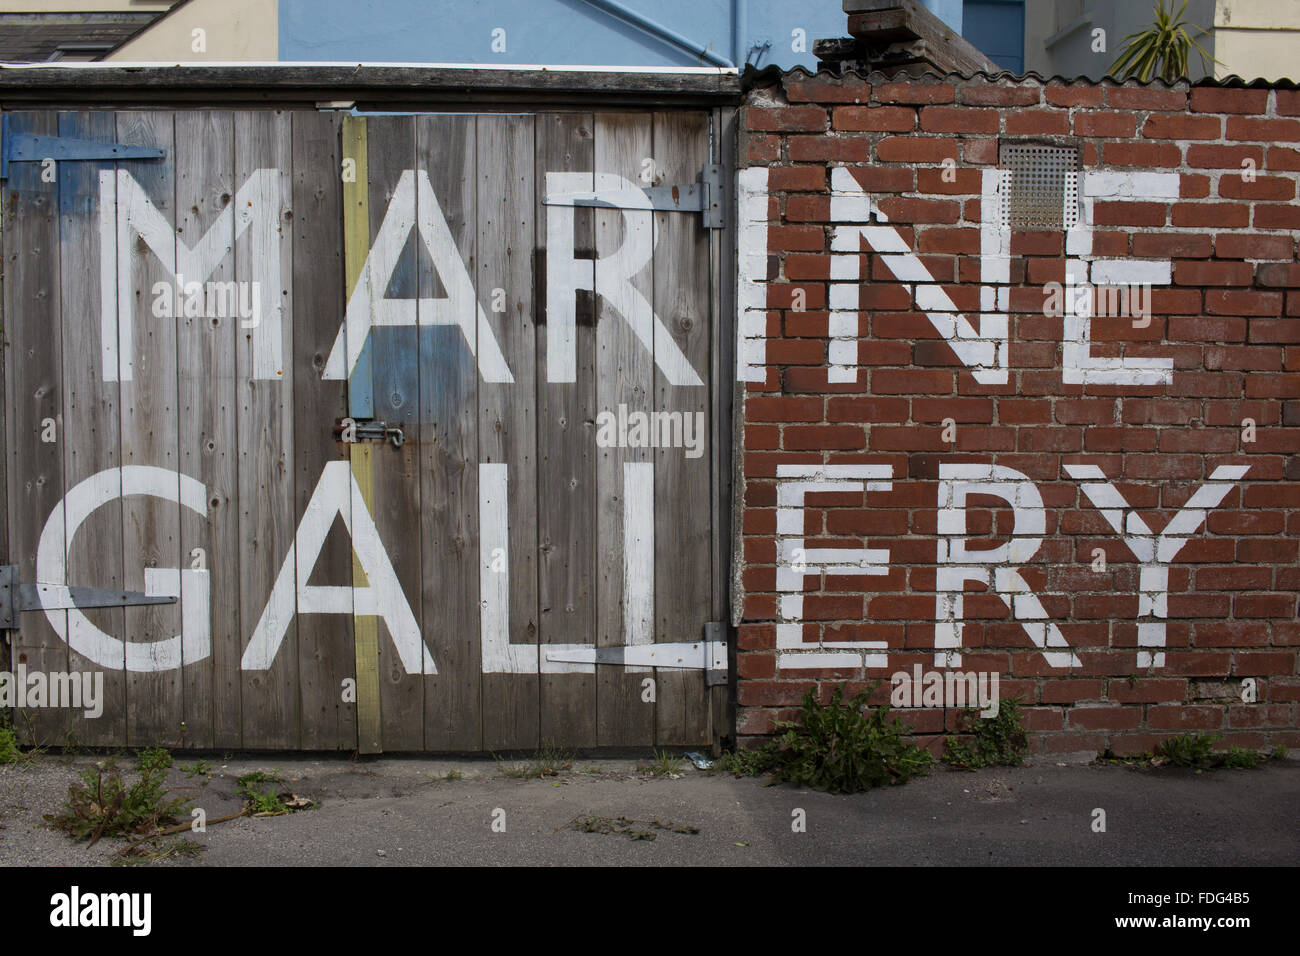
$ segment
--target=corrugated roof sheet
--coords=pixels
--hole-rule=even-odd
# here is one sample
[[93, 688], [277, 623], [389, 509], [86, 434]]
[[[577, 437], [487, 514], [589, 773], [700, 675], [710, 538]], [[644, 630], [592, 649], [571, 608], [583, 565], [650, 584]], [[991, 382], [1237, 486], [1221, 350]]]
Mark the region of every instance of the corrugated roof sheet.
[[1208, 77], [1196, 81], [1181, 80], [1172, 85], [1159, 78], [1144, 82], [1133, 77], [1121, 80], [1109, 75], [1099, 79], [1082, 75], [1071, 78], [1060, 75], [1045, 77], [1033, 71], [1021, 74], [1004, 71], [993, 73], [978, 71], [969, 74], [947, 73], [926, 70], [919, 74], [900, 69], [890, 72], [875, 70], [864, 72], [854, 70], [836, 71], [825, 67], [814, 73], [801, 66], [783, 72], [773, 64], [761, 69], [747, 67], [740, 79], [745, 89], [774, 82], [786, 75], [800, 75], [806, 78], [822, 77], [833, 78], [851, 75], [865, 81], [886, 82], [903, 81], [925, 76], [940, 80], [954, 80], [969, 81], [979, 78], [989, 82], [1033, 80], [1040, 83], [1089, 84], [1108, 83], [1114, 85], [1174, 89], [1180, 86], [1195, 87], [1272, 88], [1291, 90], [1300, 88], [1296, 81], [1287, 78], [1271, 81], [1261, 77], [1248, 81], [1239, 76], [1234, 75], [1219, 79]]

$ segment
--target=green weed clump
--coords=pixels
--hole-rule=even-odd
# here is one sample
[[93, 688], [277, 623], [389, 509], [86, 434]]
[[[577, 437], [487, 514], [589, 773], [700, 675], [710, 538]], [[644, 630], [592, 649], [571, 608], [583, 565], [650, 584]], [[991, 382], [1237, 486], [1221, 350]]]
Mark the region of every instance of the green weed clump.
[[0, 727], [0, 765], [19, 763], [24, 759], [24, 755], [18, 746], [16, 735], [12, 728]]
[[165, 749], [155, 748], [138, 751], [137, 756], [138, 781], [128, 786], [115, 760], [100, 761], [92, 768], [82, 772], [81, 781], [70, 786], [67, 800], [59, 813], [44, 815], [50, 825], [77, 840], [90, 840], [92, 845], [104, 836], [134, 837], [151, 833], [163, 826], [177, 823], [182, 814], [188, 814], [190, 801], [183, 797], [167, 797], [171, 791], [163, 785], [173, 759]]
[[762, 775], [770, 770], [772, 765], [772, 756], [770, 750], [766, 748], [740, 749], [733, 752], [724, 752], [714, 763], [712, 769], [717, 772], [731, 774], [737, 778]]
[[277, 786], [285, 782], [276, 772], [252, 771], [236, 778], [236, 790], [245, 800], [246, 811], [253, 816], [277, 816], [315, 807], [313, 800], [298, 796]]
[[668, 751], [655, 750], [651, 761], [640, 768], [655, 777], [672, 777], [683, 773], [684, 758], [674, 756]]
[[1156, 746], [1154, 755], [1163, 762], [1173, 766], [1192, 769], [1198, 772], [1222, 768], [1233, 769], [1251, 769], [1268, 760], [1285, 758], [1287, 751], [1285, 747], [1276, 747], [1268, 754], [1258, 750], [1233, 746], [1224, 751], [1216, 751], [1213, 746], [1222, 738], [1214, 735], [1200, 734], [1188, 734], [1180, 737], [1169, 738]]
[[1024, 728], [1018, 698], [1000, 700], [997, 715], [990, 718], [982, 718], [978, 708], [964, 708], [959, 715], [959, 733], [969, 735], [969, 740], [946, 739], [943, 758], [945, 762], [960, 769], [974, 769], [991, 766], [1020, 766], [1029, 751], [1027, 734]]
[[932, 759], [928, 751], [903, 740], [912, 728], [893, 715], [889, 705], [869, 706], [868, 701], [874, 685], [853, 697], [847, 704], [843, 702], [844, 686], [836, 688], [828, 705], [819, 703], [810, 690], [804, 697], [799, 722], [786, 725], [786, 733], [764, 747], [775, 782], [786, 782], [832, 793], [852, 793], [881, 786], [901, 784], [930, 770]]
[[519, 763], [509, 763], [498, 760], [499, 771], [504, 777], [516, 779], [537, 779], [562, 776], [573, 769], [573, 754], [558, 748], [547, 745], [541, 749], [533, 760]]

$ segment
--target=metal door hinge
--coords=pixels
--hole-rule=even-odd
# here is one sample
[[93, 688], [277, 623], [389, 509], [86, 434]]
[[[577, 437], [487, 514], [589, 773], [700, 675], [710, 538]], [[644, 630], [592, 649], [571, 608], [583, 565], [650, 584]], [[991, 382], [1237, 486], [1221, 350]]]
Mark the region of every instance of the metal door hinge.
[[395, 426], [388, 426], [385, 421], [359, 420], [351, 418], [337, 419], [334, 428], [334, 434], [337, 440], [348, 442], [373, 441], [389, 441], [398, 449], [404, 444], [405, 438], [403, 428]]
[[563, 650], [546, 651], [546, 660], [554, 662], [699, 670], [704, 670], [707, 686], [726, 682], [728, 645], [723, 639], [726, 633], [723, 624], [714, 622], [705, 625], [705, 639], [697, 642], [664, 643], [591, 647], [573, 647]]
[[11, 162], [42, 162], [48, 159], [60, 161], [122, 160], [163, 159], [168, 154], [165, 148], [140, 146], [87, 140], [76, 138], [10, 132], [9, 116], [4, 114], [0, 122], [0, 179], [8, 178], [8, 167]]
[[18, 581], [18, 566], [0, 566], [0, 629], [10, 630], [18, 629], [20, 612], [37, 610], [103, 607], [117, 607], [160, 604], [175, 604], [178, 600], [177, 596], [150, 595], [139, 592], [83, 587], [73, 587], [44, 583], [28, 583]]
[[722, 164], [708, 164], [703, 167], [700, 182], [679, 185], [613, 190], [549, 194], [544, 197], [543, 204], [636, 210], [691, 212], [701, 212], [703, 226], [708, 229], [720, 229], [724, 226], [725, 184]]
[[726, 639], [728, 631], [726, 622], [714, 621], [704, 623], [704, 635], [706, 643], [712, 648], [716, 649], [711, 657], [715, 663], [705, 673], [706, 686], [713, 686], [728, 683], [728, 645]]

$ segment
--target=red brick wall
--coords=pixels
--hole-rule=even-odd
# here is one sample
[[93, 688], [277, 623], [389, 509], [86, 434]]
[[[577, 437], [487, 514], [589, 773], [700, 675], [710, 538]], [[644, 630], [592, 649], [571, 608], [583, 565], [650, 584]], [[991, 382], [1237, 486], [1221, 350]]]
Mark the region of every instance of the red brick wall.
[[[1020, 696], [1041, 751], [1142, 751], [1180, 731], [1212, 732], [1242, 746], [1300, 745], [1297, 598], [1300, 587], [1300, 203], [1300, 91], [921, 79], [878, 83], [797, 72], [751, 92], [741, 117], [741, 166], [767, 170], [766, 199], [742, 171], [741, 230], [742, 361], [750, 364], [744, 413], [743, 618], [739, 631], [738, 732], [742, 741], [771, 732], [774, 720], [791, 718], [806, 689], [881, 679], [884, 700], [892, 672], [944, 668], [935, 655], [939, 576], [955, 513], [941, 535], [939, 495], [991, 464], [1023, 475], [1042, 503], [1016, 477], [999, 486], [1027, 508], [1014, 524], [1010, 503], [971, 485], [962, 519], [970, 551], [1028, 537], [1034, 553], [987, 569], [990, 586], [972, 579], [963, 586], [959, 670], [998, 672], [1002, 697]], [[1000, 142], [1078, 146], [1080, 189], [1090, 188], [1091, 252], [1069, 249], [1064, 230], [1011, 231], [1006, 282], [990, 282], [982, 269], [985, 172], [998, 167]], [[1047, 311], [1045, 284], [1063, 280], [1070, 259], [1090, 263], [1120, 259], [1167, 262], [1170, 281], [1152, 286], [1150, 323], [1139, 328], [1131, 316], [1096, 316], [1087, 348], [1066, 351], [1067, 318]], [[1221, 499], [1191, 528], [1171, 528], [1164, 616], [1153, 610], [1159, 578], [1143, 579], [1139, 557], [1085, 491], [1106, 483], [1134, 512], [1114, 516], [1129, 534], [1151, 543], [1203, 485]], [[932, 321], [936, 287], [994, 349], [998, 314], [1007, 315], [1007, 360], [978, 376]], [[877, 552], [871, 573], [800, 574], [802, 590], [781, 584], [780, 566], [818, 567], [816, 549]], [[1107, 382], [1106, 361], [1172, 360], [1167, 383]], [[849, 487], [792, 494], [794, 465], [812, 466], [812, 481], [837, 479], [829, 465], [885, 465], [888, 472], [840, 472]], [[845, 218], [833, 210], [832, 173], [842, 166], [852, 175], [849, 201], [866, 198], [877, 219]], [[913, 711], [907, 716], [921, 734], [953, 729], [952, 708]], [[853, 252], [832, 248], [836, 228], [876, 227]], [[1139, 650], [1139, 625], [1161, 625], [1164, 643]], [[847, 274], [859, 276], [849, 307], [830, 290]], [[856, 340], [832, 349], [837, 322], [856, 326]], [[992, 589], [1000, 566], [1014, 571], [1001, 597]], [[1254, 678], [1256, 702], [1241, 700], [1245, 678]], [[904, 269], [895, 240], [915, 255]], [[778, 550], [801, 542], [799, 562]], [[1112, 182], [1139, 195], [1107, 196]], [[1051, 629], [1065, 645], [1039, 646]], [[827, 374], [853, 354], [848, 373]]]

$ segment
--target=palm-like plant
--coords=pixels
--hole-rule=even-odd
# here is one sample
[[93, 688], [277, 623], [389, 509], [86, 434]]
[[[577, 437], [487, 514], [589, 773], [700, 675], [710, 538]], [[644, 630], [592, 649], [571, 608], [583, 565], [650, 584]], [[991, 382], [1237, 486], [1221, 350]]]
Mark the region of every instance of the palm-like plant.
[[[1182, 18], [1188, 2], [1184, 0], [1176, 15], [1165, 8], [1164, 0], [1160, 0], [1154, 8], [1155, 21], [1144, 30], [1125, 37], [1127, 44], [1111, 68], [1111, 72], [1121, 79], [1136, 76], [1144, 82], [1157, 75], [1170, 84], [1188, 75], [1188, 58], [1193, 47], [1200, 54], [1203, 66], [1218, 61], [1187, 32], [1187, 22]], [[1199, 34], [1204, 35], [1207, 31], [1200, 29]]]

